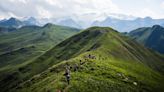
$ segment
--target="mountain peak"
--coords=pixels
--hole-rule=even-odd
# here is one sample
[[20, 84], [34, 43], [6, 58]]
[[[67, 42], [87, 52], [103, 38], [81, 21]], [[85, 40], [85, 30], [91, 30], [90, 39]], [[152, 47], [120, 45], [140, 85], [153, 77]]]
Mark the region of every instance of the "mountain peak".
[[44, 27], [50, 27], [54, 25], [52, 23], [48, 23], [43, 26]]
[[113, 31], [117, 32], [117, 31], [109, 27], [103, 27], [93, 26], [95, 27], [91, 27], [85, 30], [87, 31], [96, 32], [105, 33]]
[[143, 19], [151, 20], [152, 18], [148, 16]]
[[2, 22], [0, 22], [0, 25], [4, 27], [12, 27], [19, 28], [25, 24], [21, 21], [13, 17], [12, 17], [10, 18], [9, 19]]
[[152, 25], [152, 30], [158, 32], [162, 32], [164, 29], [162, 26], [158, 25], [154, 25], [153, 27]]
[[13, 17], [12, 17], [7, 20], [9, 21], [17, 21], [17, 19]]
[[156, 28], [160, 29], [158, 28], [164, 28], [162, 26], [158, 25], [153, 25], [152, 28], [154, 29], [158, 29]]
[[164, 38], [163, 40], [164, 32], [164, 28], [162, 26], [158, 25], [155, 25], [151, 27], [146, 27], [140, 28], [130, 32], [129, 35], [131, 37], [140, 43], [144, 44], [145, 46], [154, 50], [158, 52], [163, 54], [164, 52], [163, 46]]
[[37, 19], [33, 17], [30, 17], [26, 19], [26, 21], [35, 22], [37, 21]]

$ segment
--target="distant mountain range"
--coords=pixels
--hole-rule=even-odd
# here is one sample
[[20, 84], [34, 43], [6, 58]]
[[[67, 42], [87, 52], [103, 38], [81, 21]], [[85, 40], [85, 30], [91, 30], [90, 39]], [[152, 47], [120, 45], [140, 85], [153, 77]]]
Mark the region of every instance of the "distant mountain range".
[[119, 31], [127, 32], [140, 27], [150, 27], [156, 24], [161, 25], [163, 25], [164, 21], [164, 19], [153, 19], [150, 17], [141, 18], [137, 18], [134, 20], [123, 20], [111, 18], [110, 17], [108, 18], [103, 21], [97, 21], [92, 24], [92, 26], [110, 26], [118, 30]]
[[33, 17], [30, 17], [23, 20], [23, 22], [27, 25], [41, 25], [37, 19]]
[[127, 34], [135, 40], [139, 42], [147, 47], [152, 49], [160, 53], [164, 54], [164, 27], [163, 27], [159, 25], [155, 25], [151, 27], [145, 27], [139, 28], [130, 32], [130, 33]]
[[19, 28], [23, 26], [35, 25], [39, 25], [38, 21], [34, 18], [32, 17], [29, 18], [25, 20], [21, 20], [11, 17], [12, 18], [1, 20], [0, 23], [0, 27], [14, 28]]
[[69, 19], [57, 20], [53, 23], [60, 25], [71, 27], [78, 28], [83, 28], [79, 25], [81, 24], [79, 24], [72, 19], [71, 18], [67, 18]]
[[[128, 20], [125, 20], [112, 17], [109, 17], [102, 21], [93, 21], [90, 26], [110, 26], [117, 30], [125, 32], [128, 32], [128, 35], [132, 37], [132, 38], [145, 45], [145, 46], [155, 50], [163, 54], [164, 52], [163, 36], [164, 36], [163, 30], [164, 30], [162, 26], [164, 26], [164, 19], [152, 19], [151, 17], [141, 18], [136, 18], [128, 19], [124, 17], [122, 17]], [[39, 19], [41, 20], [32, 17], [21, 19], [20, 20], [15, 18], [5, 19], [0, 21], [0, 34], [5, 34], [12, 31], [16, 31], [18, 27], [19, 28], [25, 26], [35, 26], [33, 25], [41, 26], [45, 23], [47, 22], [51, 22], [55, 24], [71, 27], [83, 29], [85, 24], [87, 20], [83, 21], [82, 21], [75, 16], [73, 16], [77, 18], [65, 17], [56, 19], [52, 19], [51, 21], [48, 19]], [[90, 15], [84, 15], [84, 17], [87, 16], [92, 16]], [[85, 26], [89, 25], [89, 23], [86, 25]], [[160, 25], [155, 25], [155, 24], [159, 24]], [[135, 28], [137, 30], [134, 30]], [[44, 23], [41, 23], [42, 22]], [[156, 26], [153, 26], [154, 25]], [[154, 27], [151, 27], [152, 26]]]
[[84, 29], [88, 27], [94, 26], [107, 27], [111, 27], [121, 32], [128, 32], [137, 28], [142, 27], [150, 27], [154, 25], [159, 25], [164, 26], [164, 19], [152, 19], [151, 17], [139, 18], [125, 18], [125, 16], [122, 18], [121, 19], [117, 17], [107, 16], [106, 18], [102, 20], [101, 18], [101, 20], [88, 19], [88, 21], [86, 20], [82, 21], [81, 19], [72, 17], [60, 19], [61, 20], [57, 22], [55, 21], [59, 19], [54, 20], [53, 23], [66, 26], [78, 28], [83, 29], [84, 27]]
[[139, 18], [131, 16], [124, 15], [118, 14], [104, 14], [98, 15], [100, 14], [90, 13], [92, 14], [75, 15], [58, 18], [52, 18], [48, 19], [46, 18], [40, 19], [32, 17], [22, 19], [18, 19], [14, 18], [6, 19], [0, 21], [0, 26], [13, 27], [20, 27], [26, 25], [37, 25], [41, 26], [46, 24], [47, 23], [51, 23], [55, 24], [60, 25], [71, 27], [79, 28], [80, 29], [84, 29], [92, 26], [111, 27], [119, 31], [124, 32], [128, 32], [132, 30], [136, 29], [140, 27], [150, 27], [154, 25], [159, 25], [164, 26], [164, 19], [152, 19], [151, 17]]
[[23, 26], [26, 24], [21, 21], [15, 18], [11, 18], [7, 20], [2, 20], [0, 23], [0, 27], [17, 27], [15, 28]]

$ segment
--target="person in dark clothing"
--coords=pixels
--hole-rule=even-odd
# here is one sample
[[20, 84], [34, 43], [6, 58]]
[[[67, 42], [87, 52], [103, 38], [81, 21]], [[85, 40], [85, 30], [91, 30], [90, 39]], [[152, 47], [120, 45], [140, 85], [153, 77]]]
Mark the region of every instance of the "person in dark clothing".
[[[83, 60], [80, 60], [80, 64], [81, 66], [84, 62], [81, 61]], [[86, 58], [85, 62], [87, 60]]]
[[78, 64], [74, 64], [74, 71], [75, 73], [78, 69]]
[[65, 74], [64, 74], [66, 78], [68, 85], [70, 84], [70, 71], [68, 67], [66, 67]]

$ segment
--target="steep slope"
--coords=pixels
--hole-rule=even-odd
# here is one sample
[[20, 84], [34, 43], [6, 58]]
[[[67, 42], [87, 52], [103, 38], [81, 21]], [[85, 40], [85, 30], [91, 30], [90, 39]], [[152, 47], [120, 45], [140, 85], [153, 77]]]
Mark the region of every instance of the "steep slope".
[[[62, 42], [29, 64], [21, 67], [21, 69], [14, 75], [23, 75], [25, 79], [30, 79], [25, 82], [21, 82], [16, 88], [12, 89], [12, 91], [23, 92], [32, 92], [30, 91], [40, 92], [51, 91], [58, 92], [62, 91], [67, 92], [110, 92], [108, 91], [117, 92], [140, 92], [138, 91], [147, 92], [154, 92], [154, 91], [158, 92], [163, 91], [164, 82], [164, 66], [163, 57], [147, 49], [141, 45], [120, 34], [116, 31], [110, 28], [104, 27], [92, 27]], [[65, 65], [71, 65], [71, 84], [69, 85], [66, 84], [65, 79], [63, 75], [64, 73]], [[74, 65], [78, 63], [78, 71], [74, 72]]]
[[147, 47], [152, 49], [158, 52], [163, 54], [164, 52], [164, 29], [163, 27], [158, 25], [154, 25], [153, 27], [147, 27], [141, 28], [134, 30], [127, 34], [135, 40], [143, 44]]
[[0, 35], [2, 35], [10, 32], [15, 31], [18, 29], [14, 28], [10, 27], [12, 28], [0, 27]]
[[[2, 89], [2, 86], [7, 86], [7, 82], [8, 83], [12, 82], [10, 80], [2, 81], [3, 80], [4, 80], [10, 76], [17, 71], [18, 68], [29, 63], [34, 59], [41, 55], [48, 50], [60, 42], [69, 37], [79, 32], [79, 29], [72, 28], [68, 27], [61, 26], [50, 24], [46, 24], [46, 25], [42, 27], [36, 26], [27, 26], [17, 29], [14, 31], [3, 34], [1, 34], [0, 39], [0, 85]], [[2, 83], [5, 82], [6, 82], [6, 84]], [[4, 31], [3, 29], [2, 31]]]
[[[42, 43], [49, 43], [50, 46], [52, 42], [54, 42], [59, 43], [57, 42], [76, 33], [80, 30], [77, 29], [68, 27], [54, 25], [52, 24], [46, 24], [46, 25], [42, 27], [36, 26], [25, 26], [21, 28], [17, 29], [12, 29], [17, 31], [12, 32], [8, 32], [5, 34], [1, 34], [0, 39], [0, 43], [1, 47], [0, 49], [0, 53], [3, 53], [17, 49], [21, 47], [24, 47], [30, 45], [28, 44], [42, 45]], [[10, 30], [10, 28], [6, 29], [8, 28], [2, 28], [1, 32], [2, 31]], [[55, 38], [56, 37], [58, 38]]]

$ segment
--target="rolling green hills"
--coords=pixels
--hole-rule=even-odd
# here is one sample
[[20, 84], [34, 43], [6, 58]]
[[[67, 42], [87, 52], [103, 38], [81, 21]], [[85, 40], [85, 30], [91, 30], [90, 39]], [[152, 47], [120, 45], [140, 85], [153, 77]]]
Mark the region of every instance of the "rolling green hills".
[[[12, 81], [9, 79], [8, 81], [8, 77], [12, 76], [13, 73], [14, 75], [21, 66], [26, 65], [31, 62], [35, 59], [60, 42], [73, 35], [79, 32], [79, 29], [72, 28], [68, 27], [61, 26], [50, 24], [46, 24], [46, 25], [42, 27], [36, 26], [25, 26], [21, 28], [17, 29], [16, 29], [13, 31], [4, 32], [1, 34], [0, 35], [0, 88], [1, 88], [6, 87], [6, 89], [4, 89], [4, 92], [8, 87], [5, 86], [12, 85]], [[6, 28], [5, 29], [7, 30], [0, 30], [2, 31], [11, 30]], [[1, 89], [0, 89], [1, 91], [2, 92], [3, 90]]]
[[[105, 27], [94, 27], [86, 29], [82, 32], [67, 39], [63, 41], [36, 59], [32, 62], [21, 66], [16, 72], [9, 76], [7, 80], [12, 81], [7, 85], [11, 92], [111, 92], [163, 92], [164, 84], [164, 57], [154, 52], [149, 50], [143, 46], [125, 36], [124, 36], [111, 28]], [[71, 66], [71, 81], [70, 85], [67, 85], [65, 78], [63, 75], [65, 70], [66, 65]], [[78, 63], [78, 71], [74, 72], [74, 65]]]
[[130, 32], [130, 33], [127, 34], [135, 40], [139, 42], [147, 47], [152, 49], [160, 53], [164, 54], [164, 29], [163, 27], [158, 25], [154, 25], [153, 27], [147, 27], [139, 28]]

